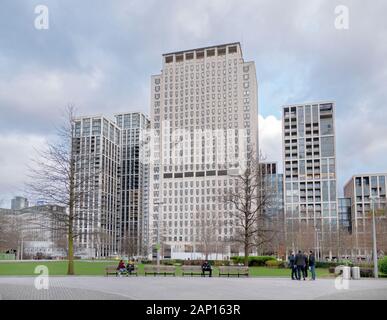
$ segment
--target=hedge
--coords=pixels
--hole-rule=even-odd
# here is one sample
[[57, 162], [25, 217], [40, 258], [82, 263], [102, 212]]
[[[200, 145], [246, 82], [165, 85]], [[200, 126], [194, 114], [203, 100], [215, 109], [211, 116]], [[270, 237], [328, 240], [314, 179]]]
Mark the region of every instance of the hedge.
[[270, 268], [284, 268], [284, 262], [275, 260], [269, 260], [265, 262], [265, 265]]
[[387, 256], [384, 257], [384, 258], [380, 260], [378, 264], [379, 264], [379, 271], [382, 273], [387, 275]]
[[[265, 266], [266, 262], [269, 261], [276, 261], [276, 258], [271, 256], [249, 256], [248, 259], [248, 265], [251, 266]], [[235, 257], [231, 257], [231, 259], [234, 263], [235, 264], [243, 264], [244, 262], [244, 257], [242, 256], [233, 256]]]

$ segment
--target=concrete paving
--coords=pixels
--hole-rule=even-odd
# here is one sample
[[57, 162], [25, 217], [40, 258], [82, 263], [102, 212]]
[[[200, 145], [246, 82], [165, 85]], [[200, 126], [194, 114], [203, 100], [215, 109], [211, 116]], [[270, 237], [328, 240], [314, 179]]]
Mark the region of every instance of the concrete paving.
[[315, 281], [294, 281], [284, 278], [242, 278], [160, 277], [87, 277], [83, 276], [65, 277], [49, 277], [49, 288], [37, 290], [34, 285], [35, 277], [0, 277], [0, 299], [59, 300], [81, 300], [85, 299], [98, 300], [117, 300], [121, 299], [142, 300], [242, 300], [294, 299], [301, 300], [326, 299], [330, 300], [351, 299], [370, 299], [387, 300], [387, 280], [364, 279], [360, 280], [351, 280], [347, 289], [337, 289], [334, 279], [319, 279]]

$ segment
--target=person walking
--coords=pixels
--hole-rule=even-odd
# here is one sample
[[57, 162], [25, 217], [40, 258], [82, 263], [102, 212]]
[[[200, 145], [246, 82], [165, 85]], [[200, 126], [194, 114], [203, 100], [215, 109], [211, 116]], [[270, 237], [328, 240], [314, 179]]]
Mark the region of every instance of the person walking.
[[305, 277], [307, 280], [308, 276], [309, 261], [309, 257], [307, 252], [305, 250], [304, 254], [305, 260], [304, 275], [304, 279]]
[[297, 280], [296, 268], [295, 261], [295, 257], [294, 252], [291, 252], [288, 259], [288, 264], [291, 269], [291, 276], [292, 280]]
[[310, 251], [309, 260], [309, 265], [311, 276], [311, 280], [315, 280], [316, 279], [315, 264], [315, 256], [313, 251]]
[[303, 280], [305, 280], [305, 275], [304, 271], [305, 265], [305, 257], [301, 250], [299, 250], [298, 253], [295, 258], [295, 262], [297, 269], [297, 280], [301, 280], [301, 273], [303, 277]]

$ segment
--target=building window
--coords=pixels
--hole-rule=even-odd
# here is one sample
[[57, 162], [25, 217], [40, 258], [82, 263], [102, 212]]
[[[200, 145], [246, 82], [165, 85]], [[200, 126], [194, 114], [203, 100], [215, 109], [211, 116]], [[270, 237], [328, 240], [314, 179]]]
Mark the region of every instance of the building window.
[[231, 54], [232, 53], [236, 53], [237, 51], [237, 46], [230, 46], [232, 47], [228, 47], [228, 53]]
[[218, 50], [217, 50], [219, 57], [221, 55], [225, 55], [226, 53], [226, 48], [218, 48]]
[[215, 56], [215, 49], [211, 49], [207, 50], [207, 57], [210, 57]]
[[204, 51], [199, 51], [197, 52], [196, 53], [196, 57], [197, 59], [201, 59], [204, 58]]

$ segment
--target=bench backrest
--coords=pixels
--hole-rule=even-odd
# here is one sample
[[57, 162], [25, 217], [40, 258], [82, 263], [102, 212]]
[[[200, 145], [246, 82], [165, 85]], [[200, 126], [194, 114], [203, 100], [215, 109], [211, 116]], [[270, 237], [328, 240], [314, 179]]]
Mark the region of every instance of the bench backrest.
[[163, 272], [175, 272], [176, 268], [175, 266], [168, 266], [162, 265], [159, 270]]
[[182, 265], [181, 267], [183, 271], [201, 271], [202, 269], [202, 267], [197, 265]]
[[[160, 265], [159, 267], [159, 271], [162, 272], [175, 272], [176, 268], [175, 266], [170, 266]], [[145, 265], [144, 268], [145, 271], [156, 272], [158, 268], [157, 265]]]
[[108, 270], [114, 270], [112, 269], [116, 270], [117, 268], [117, 266], [106, 266], [105, 269]]
[[223, 273], [248, 273], [249, 269], [249, 267], [243, 266], [220, 266], [219, 269], [220, 272]]

